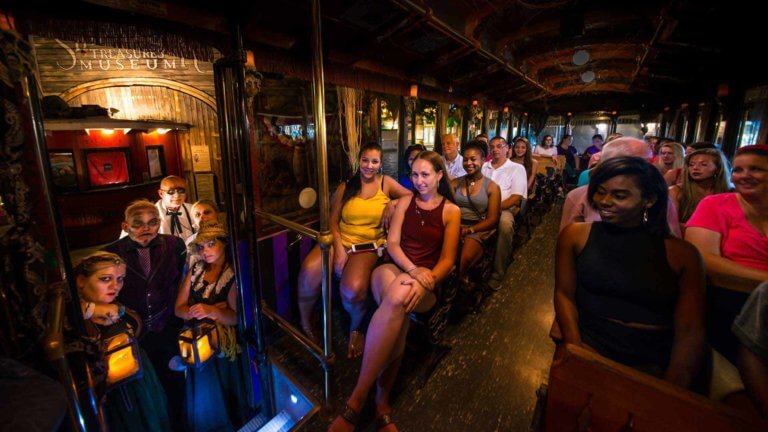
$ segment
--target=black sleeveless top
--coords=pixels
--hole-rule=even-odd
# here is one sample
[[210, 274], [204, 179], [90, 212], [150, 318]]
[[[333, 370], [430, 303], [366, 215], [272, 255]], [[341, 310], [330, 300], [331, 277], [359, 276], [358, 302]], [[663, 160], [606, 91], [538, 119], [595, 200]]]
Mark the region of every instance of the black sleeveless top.
[[213, 305], [227, 300], [228, 294], [235, 281], [234, 273], [231, 265], [227, 264], [220, 274], [217, 280], [213, 283], [209, 283], [204, 280], [205, 272], [205, 264], [202, 260], [195, 263], [190, 271], [192, 280], [188, 302], [189, 306], [200, 303]]
[[664, 238], [650, 233], [644, 226], [625, 228], [602, 222], [596, 222], [592, 224], [588, 240], [583, 250], [576, 260], [577, 281], [576, 302], [580, 314], [585, 313], [593, 316], [629, 322], [672, 327], [679, 289], [678, 277], [669, 265], [667, 259]]

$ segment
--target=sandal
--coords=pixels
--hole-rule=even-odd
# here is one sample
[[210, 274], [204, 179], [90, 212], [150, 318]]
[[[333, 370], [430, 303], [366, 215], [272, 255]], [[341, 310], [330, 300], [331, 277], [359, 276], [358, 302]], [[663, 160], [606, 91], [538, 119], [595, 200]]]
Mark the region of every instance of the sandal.
[[359, 421], [360, 414], [352, 409], [349, 405], [345, 403], [344, 407], [342, 409], [338, 415], [353, 426], [356, 426]]
[[386, 414], [382, 414], [375, 419], [375, 423], [376, 429], [377, 431], [385, 428], [390, 425], [393, 425], [397, 430], [397, 427], [395, 426], [391, 416], [391, 413], [384, 413]]
[[365, 343], [365, 333], [358, 330], [354, 330], [350, 332], [348, 347], [348, 352], [347, 354], [348, 358], [353, 359], [359, 357], [363, 354]]

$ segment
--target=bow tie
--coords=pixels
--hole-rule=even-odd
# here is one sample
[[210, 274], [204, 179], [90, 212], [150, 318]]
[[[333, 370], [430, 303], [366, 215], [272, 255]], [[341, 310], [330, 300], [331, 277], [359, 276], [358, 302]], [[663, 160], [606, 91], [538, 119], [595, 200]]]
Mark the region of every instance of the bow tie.
[[180, 211], [167, 210], [166, 215], [171, 216], [170, 225], [171, 231], [171, 235], [176, 235], [182, 233], [182, 228], [179, 216], [183, 213]]

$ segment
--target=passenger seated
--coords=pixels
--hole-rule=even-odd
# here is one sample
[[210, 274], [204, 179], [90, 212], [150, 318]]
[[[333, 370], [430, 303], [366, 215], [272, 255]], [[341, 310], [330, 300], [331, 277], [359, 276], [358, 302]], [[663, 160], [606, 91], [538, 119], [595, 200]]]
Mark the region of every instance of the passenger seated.
[[[599, 211], [590, 205], [587, 194], [589, 187], [585, 185], [574, 189], [568, 193], [564, 203], [560, 226], [560, 231], [574, 222], [592, 222], [602, 220]], [[601, 163], [615, 157], [624, 156], [640, 157], [649, 162], [652, 156], [652, 152], [645, 141], [628, 137], [622, 137], [606, 143], [603, 148]], [[675, 206], [670, 202], [667, 206], [667, 220], [672, 234], [681, 238], [680, 227]]]
[[590, 202], [600, 213], [602, 222], [571, 224], [562, 230], [557, 243], [555, 305], [556, 317], [565, 342], [585, 346], [608, 358], [663, 378], [684, 387], [690, 385], [700, 366], [705, 343], [704, 316], [704, 270], [700, 256], [693, 246], [670, 235], [666, 219], [667, 187], [660, 173], [641, 158], [619, 157], [602, 161], [592, 174], [588, 192]]
[[525, 168], [528, 181], [528, 185], [529, 199], [535, 192], [535, 185], [539, 162], [532, 157], [530, 143], [528, 139], [524, 137], [515, 137], [513, 141], [513, 147], [511, 150], [511, 155], [510, 160], [521, 165]]
[[682, 182], [669, 188], [669, 194], [678, 211], [679, 220], [682, 228], [691, 216], [701, 200], [709, 195], [729, 192], [730, 185], [728, 180], [730, 176], [727, 162], [724, 156], [718, 149], [703, 149], [692, 152], [685, 157], [684, 170]]
[[[462, 156], [459, 151], [459, 140], [457, 136], [453, 134], [446, 134], [442, 136], [442, 157], [446, 167], [446, 169], [450, 179], [457, 178], [467, 174], [464, 170]], [[482, 146], [486, 146], [484, 142]]]
[[481, 169], [485, 156], [481, 143], [477, 141], [471, 141], [464, 146], [463, 155], [463, 164], [467, 175], [451, 180], [451, 187], [455, 195], [456, 202], [461, 211], [461, 235], [464, 240], [461, 249], [461, 257], [459, 269], [459, 278], [469, 287], [469, 282], [467, 273], [480, 259], [484, 253], [488, 253], [492, 248], [488, 241], [496, 230], [500, 215], [501, 192], [498, 185], [482, 174]]
[[507, 141], [501, 137], [494, 137], [489, 144], [491, 155], [491, 161], [485, 163], [482, 168], [482, 174], [492, 180], [499, 186], [501, 193], [501, 212], [497, 232], [496, 253], [494, 259], [494, 271], [488, 283], [490, 289], [499, 289], [503, 277], [511, 261], [514, 235], [514, 216], [520, 209], [521, 202], [528, 194], [527, 184], [528, 180], [524, 166], [512, 162], [507, 159]]
[[764, 419], [768, 419], [768, 280], [753, 291], [733, 324], [732, 329], [740, 343], [738, 359], [739, 371], [748, 393]]
[[576, 178], [577, 174], [580, 169], [580, 161], [577, 149], [572, 146], [573, 139], [571, 135], [566, 134], [561, 138], [560, 142], [556, 148], [557, 152], [557, 155], [565, 156], [566, 160], [564, 178], [565, 176], [566, 183], [576, 183]]
[[399, 180], [399, 184], [408, 190], [412, 190], [411, 173], [411, 169], [413, 161], [417, 155], [426, 149], [422, 144], [418, 144], [408, 146], [408, 147], [404, 153], [404, 155], [401, 167], [401, 172], [405, 173]]
[[[379, 249], [385, 247], [385, 231], [389, 217], [383, 217], [388, 204], [392, 210], [394, 205], [389, 202], [412, 194], [389, 176], [378, 174], [382, 166], [381, 147], [371, 142], [360, 149], [359, 158], [360, 167], [354, 176], [337, 188], [333, 200], [329, 224], [333, 238], [332, 253], [334, 273], [341, 278], [340, 290], [343, 306], [350, 315], [350, 334], [347, 354], [349, 358], [361, 356], [364, 346], [364, 334], [361, 327], [365, 313], [371, 274], [380, 257]], [[299, 274], [299, 306], [302, 330], [311, 338], [319, 343], [322, 334], [313, 325], [313, 310], [320, 293], [322, 278], [321, 248], [317, 244], [305, 258]]]
[[556, 159], [558, 152], [554, 145], [554, 141], [552, 135], [545, 135], [542, 140], [541, 144], [536, 146], [533, 151], [534, 156], [544, 156], [552, 158], [554, 160]]
[[709, 276], [714, 287], [710, 292], [711, 296], [708, 300], [710, 320], [710, 340], [714, 348], [731, 361], [736, 362], [736, 342], [729, 330], [734, 319], [743, 306], [750, 292], [768, 277], [768, 197], [768, 145], [756, 145], [739, 148], [734, 159], [731, 180], [735, 187], [735, 192], [707, 196], [700, 203], [687, 223], [686, 239], [695, 245], [703, 256]]
[[435, 304], [438, 285], [449, 275], [456, 259], [459, 240], [461, 212], [455, 204], [442, 158], [435, 152], [427, 151], [419, 154], [414, 162], [412, 178], [417, 194], [400, 199], [391, 223], [387, 238], [388, 263], [379, 267], [373, 272], [372, 287], [374, 298], [379, 305], [372, 318], [367, 332], [361, 370], [355, 387], [340, 415], [330, 426], [330, 431], [353, 431], [372, 386], [376, 386], [375, 398], [377, 431], [392, 423], [389, 396], [402, 359], [409, 323], [409, 312], [428, 312]]
[[672, 186], [681, 182], [683, 177], [684, 157], [684, 150], [681, 144], [674, 142], [669, 142], [661, 145], [659, 149], [658, 156], [655, 164], [664, 177], [668, 185]]

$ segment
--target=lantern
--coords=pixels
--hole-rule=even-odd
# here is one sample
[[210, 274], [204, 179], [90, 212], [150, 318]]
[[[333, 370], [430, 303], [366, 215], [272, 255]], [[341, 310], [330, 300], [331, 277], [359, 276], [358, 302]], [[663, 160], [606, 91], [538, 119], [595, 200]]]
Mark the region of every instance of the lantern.
[[418, 85], [414, 84], [413, 83], [410, 87], [410, 97], [414, 98], [418, 97]]
[[218, 330], [214, 322], [210, 320], [197, 320], [190, 324], [185, 326], [179, 335], [178, 339], [181, 357], [185, 363], [191, 366], [199, 367], [206, 362], [216, 354], [219, 348], [219, 339]]
[[103, 338], [103, 347], [107, 378], [106, 379], [107, 385], [113, 386], [134, 378], [138, 378], [142, 376], [142, 370], [139, 347], [132, 328], [123, 322], [110, 326], [108, 333]]

